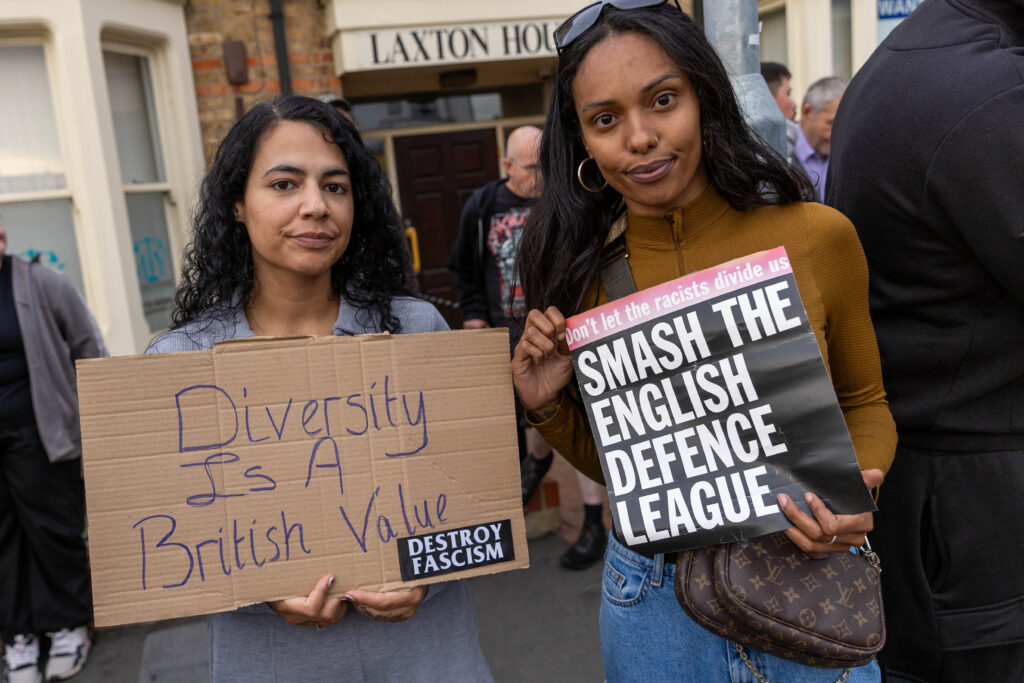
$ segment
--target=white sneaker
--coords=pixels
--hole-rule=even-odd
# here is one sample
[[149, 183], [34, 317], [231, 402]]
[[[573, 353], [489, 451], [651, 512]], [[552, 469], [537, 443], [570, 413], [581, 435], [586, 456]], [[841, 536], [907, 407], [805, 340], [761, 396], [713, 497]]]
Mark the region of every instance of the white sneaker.
[[30, 634], [22, 634], [15, 637], [13, 644], [5, 646], [5, 660], [7, 670], [4, 679], [7, 683], [41, 683], [42, 677], [38, 667], [39, 645], [34, 635]]
[[88, 626], [84, 625], [73, 629], [65, 629], [52, 633], [46, 634], [52, 639], [45, 669], [46, 681], [64, 680], [70, 678], [80, 672], [84, 665], [91, 645], [92, 639]]

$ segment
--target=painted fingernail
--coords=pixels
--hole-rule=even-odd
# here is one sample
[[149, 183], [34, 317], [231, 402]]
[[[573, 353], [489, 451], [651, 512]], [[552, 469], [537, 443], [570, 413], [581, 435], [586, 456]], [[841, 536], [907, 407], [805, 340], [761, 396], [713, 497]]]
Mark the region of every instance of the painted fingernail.
[[333, 586], [335, 582], [335, 577], [333, 576], [331, 576], [328, 582], [328, 588], [329, 588]]
[[347, 594], [343, 595], [342, 600], [347, 602], [354, 603], [355, 599], [351, 596]]

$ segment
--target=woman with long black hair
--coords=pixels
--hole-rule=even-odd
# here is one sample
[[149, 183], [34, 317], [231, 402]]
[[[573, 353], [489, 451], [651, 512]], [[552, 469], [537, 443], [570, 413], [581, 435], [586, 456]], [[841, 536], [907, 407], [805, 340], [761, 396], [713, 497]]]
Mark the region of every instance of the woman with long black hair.
[[[153, 342], [149, 354], [210, 348], [218, 341], [255, 336], [348, 335], [377, 332], [406, 333], [448, 329], [439, 313], [429, 304], [406, 295], [404, 272], [407, 259], [399, 222], [387, 182], [375, 159], [365, 148], [352, 124], [329, 105], [307, 97], [290, 96], [252, 107], [226, 135], [201, 186], [192, 242], [186, 252], [173, 329]], [[327, 595], [336, 578], [324, 575], [308, 596], [256, 605], [208, 617], [212, 681], [260, 682], [401, 680], [405, 681], [492, 680], [479, 648], [474, 616], [466, 587], [459, 581], [384, 593], [350, 590], [343, 599]]]
[[[526, 226], [518, 259], [528, 308], [524, 334], [513, 357], [514, 385], [532, 423], [572, 464], [596, 481], [604, 478], [586, 416], [571, 396], [572, 363], [565, 341], [565, 318], [608, 301], [598, 277], [605, 245], [622, 235], [634, 284], [640, 290], [759, 251], [784, 245], [790, 258], [802, 300], [844, 414], [867, 486], [878, 486], [894, 455], [895, 429], [886, 404], [875, 341], [867, 309], [867, 270], [853, 226], [838, 212], [804, 200], [811, 196], [807, 183], [747, 128], [723, 65], [700, 30], [673, 5], [657, 0], [606, 0], [585, 7], [556, 30], [559, 63], [540, 153], [545, 186]], [[609, 681], [674, 680], [711, 682], [762, 679], [773, 681], [878, 681], [880, 672], [874, 662], [847, 672], [814, 668], [752, 650], [742, 650], [699, 626], [679, 608], [673, 590], [674, 567], [660, 555], [649, 557], [630, 550], [613, 533], [608, 545], [601, 612], [602, 653]], [[806, 515], [785, 495], [777, 502], [795, 526], [785, 532], [806, 553], [846, 552], [863, 541], [872, 524], [872, 515], [834, 515], [814, 493], [805, 498], [814, 516]]]

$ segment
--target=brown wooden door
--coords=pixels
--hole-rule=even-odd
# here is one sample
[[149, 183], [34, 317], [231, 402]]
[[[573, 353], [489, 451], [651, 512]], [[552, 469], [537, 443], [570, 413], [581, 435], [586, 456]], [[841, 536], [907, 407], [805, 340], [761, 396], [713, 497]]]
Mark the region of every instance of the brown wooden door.
[[495, 129], [480, 129], [446, 133], [396, 137], [394, 141], [395, 158], [403, 219], [417, 229], [421, 263], [419, 278], [420, 292], [435, 304], [453, 329], [461, 328], [463, 314], [449, 303], [457, 301], [455, 282], [447, 267], [458, 233], [460, 216], [463, 206], [473, 191], [499, 176]]

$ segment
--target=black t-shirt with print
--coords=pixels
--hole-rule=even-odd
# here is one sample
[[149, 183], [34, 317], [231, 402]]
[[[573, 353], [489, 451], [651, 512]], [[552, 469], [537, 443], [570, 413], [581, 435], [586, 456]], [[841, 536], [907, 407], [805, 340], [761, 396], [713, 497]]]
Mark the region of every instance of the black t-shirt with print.
[[486, 236], [485, 255], [485, 274], [490, 317], [495, 327], [508, 327], [514, 344], [521, 332], [518, 320], [525, 314], [525, 303], [521, 283], [515, 273], [515, 263], [523, 227], [529, 212], [528, 201], [515, 194], [503, 184], [496, 192]]

